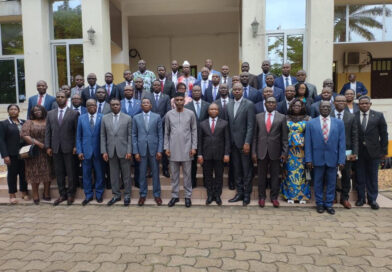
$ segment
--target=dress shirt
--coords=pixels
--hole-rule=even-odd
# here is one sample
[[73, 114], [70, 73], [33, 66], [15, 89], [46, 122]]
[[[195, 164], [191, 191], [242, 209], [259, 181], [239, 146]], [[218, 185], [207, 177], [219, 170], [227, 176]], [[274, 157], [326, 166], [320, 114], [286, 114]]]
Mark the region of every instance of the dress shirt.
[[363, 114], [366, 114], [366, 123], [365, 127], [366, 129], [369, 120], [369, 116], [370, 110], [368, 110], [368, 111], [364, 113], [365, 112], [360, 111], [360, 124], [362, 128]]
[[288, 79], [288, 86], [292, 85], [291, 77], [289, 76], [287, 77], [283, 75], [282, 74], [283, 80], [283, 81], [285, 88], [287, 87], [286, 84], [286, 78]]
[[[48, 94], [45, 93], [42, 98], [41, 103], [42, 107], [44, 105], [46, 96]], [[40, 98], [40, 94], [38, 94], [37, 101], [37, 105]]]
[[243, 97], [246, 97], [244, 96], [249, 97], [249, 85], [245, 86], [247, 87], [243, 86]]
[[354, 90], [355, 94], [356, 92], [356, 88], [357, 82], [356, 81], [354, 82], [350, 82], [350, 89]]
[[166, 77], [162, 79], [159, 79], [159, 81], [163, 83], [164, 86], [166, 79]]
[[200, 98], [198, 101], [194, 100], [192, 101], [194, 105], [195, 110], [197, 111], [197, 102], [199, 105], [201, 111], [201, 107], [202, 101]]
[[[216, 100], [217, 95], [218, 97], [219, 89], [219, 85], [215, 86], [213, 84], [212, 89], [213, 100]], [[215, 92], [215, 96], [214, 98], [214, 94]]]
[[[115, 116], [117, 114], [112, 113], [113, 118], [113, 122], [114, 124]], [[117, 112], [118, 120], [119, 122], [120, 114], [122, 112], [119, 112], [118, 114]]]
[[91, 116], [92, 116], [94, 121], [94, 125], [95, 127], [97, 117], [97, 113], [93, 114], [94, 115], [88, 114], [88, 120], [90, 123]]
[[263, 105], [264, 112], [268, 112], [267, 111], [265, 104], [266, 103], [261, 104]]
[[67, 109], [69, 108], [67, 107], [62, 108], [64, 109], [58, 108], [58, 120], [60, 116], [60, 111], [63, 110], [63, 120]]
[[205, 94], [205, 90], [207, 89], [209, 84], [209, 80], [208, 79], [206, 80], [202, 80], [201, 82], [202, 92], [203, 96]]
[[110, 87], [110, 94], [106, 94], [109, 95], [112, 93], [113, 89], [113, 83], [110, 84], [106, 84], [105, 86], [106, 88], [106, 92], [107, 92], [109, 85]]
[[335, 116], [338, 120], [339, 119], [338, 114], [341, 114], [340, 119], [341, 120], [343, 120], [344, 114], [344, 110], [340, 112], [335, 109], [334, 113], [335, 111]]
[[81, 108], [82, 110], [81, 106], [77, 107], [72, 106], [72, 109], [78, 112], [79, 112], [80, 116], [82, 113]]
[[[275, 110], [271, 112], [271, 125], [272, 125], [274, 118], [275, 113], [276, 111]], [[268, 116], [269, 116], [269, 112], [265, 111], [265, 124], [267, 124]]]
[[227, 98], [222, 98], [221, 96], [221, 102], [222, 108], [225, 106], [227, 106], [229, 102], [229, 98], [225, 97]]
[[226, 80], [226, 84], [228, 84], [228, 78], [230, 77], [226, 76], [227, 77], [222, 76], [221, 79], [221, 83], [225, 83], [225, 78]]
[[172, 70], [172, 81], [175, 85], [176, 87], [178, 80], [178, 70], [175, 74]]
[[216, 129], [217, 119], [218, 121], [218, 116], [214, 118], [210, 117], [209, 118], [209, 124], [211, 129], [212, 123], [212, 119], [214, 119], [215, 125], [214, 123]]
[[243, 96], [240, 96], [242, 97], [238, 100], [235, 100], [234, 98], [234, 117], [235, 117], [241, 103], [243, 99]]
[[158, 97], [158, 102], [160, 98], [160, 94], [162, 93], [158, 93], [158, 94], [154, 92], [153, 95], [154, 103], [156, 100], [157, 95]]
[[143, 120], [145, 124], [145, 119], [147, 116], [147, 125], [146, 130], [147, 130], [149, 126], [150, 112], [150, 111], [146, 113], [144, 111], [143, 114]]
[[[330, 130], [331, 120], [329, 116], [327, 116], [326, 118], [325, 116], [327, 124], [328, 132], [327, 136], [329, 136]], [[324, 117], [320, 115], [320, 118], [321, 130], [323, 130]]]
[[129, 112], [129, 101], [131, 101], [132, 107], [133, 108], [135, 104], [135, 100], [133, 98], [129, 99], [126, 99], [125, 97], [125, 102], [126, 112]]
[[295, 99], [293, 99], [290, 101], [287, 100], [287, 98], [285, 98], [286, 103], [287, 107], [287, 111], [289, 109], [290, 103]]
[[97, 101], [97, 112], [99, 108], [99, 105], [101, 105], [101, 114], [104, 109], [105, 103], [106, 101], [101, 102]]

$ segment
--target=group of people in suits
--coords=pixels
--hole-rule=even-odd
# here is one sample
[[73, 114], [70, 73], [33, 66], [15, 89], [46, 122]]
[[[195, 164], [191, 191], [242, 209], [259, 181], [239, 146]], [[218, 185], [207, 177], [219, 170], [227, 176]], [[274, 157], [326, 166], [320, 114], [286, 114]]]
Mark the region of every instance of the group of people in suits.
[[[190, 65], [186, 60], [183, 64], [184, 73], [180, 73], [177, 61], [172, 61], [170, 74], [162, 65], [157, 67], [157, 77], [147, 69], [144, 59], [138, 63], [139, 70], [133, 74], [128, 70], [124, 71], [124, 82], [114, 85], [112, 73], [105, 73], [105, 85], [98, 87], [96, 74], [90, 73], [87, 77], [88, 86], [84, 88], [83, 77], [77, 75], [75, 88], [63, 86], [54, 98], [46, 93], [47, 86], [44, 81], [37, 82], [38, 95], [29, 98], [29, 123], [40, 119], [45, 121], [43, 141], [22, 133], [27, 144], [35, 142], [43, 152], [44, 159], [52, 158], [60, 195], [54, 205], [66, 201], [69, 205], [74, 202], [77, 180], [73, 163], [75, 155], [81, 163], [85, 198], [82, 205], [88, 204], [95, 197], [98, 203], [102, 202], [104, 189], [109, 181], [113, 196], [107, 204], [111, 205], [121, 200], [121, 189], [124, 188], [124, 205], [129, 206], [131, 199], [131, 164], [135, 167], [134, 182], [140, 189], [139, 206], [145, 205], [148, 189], [146, 177], [151, 173], [154, 199], [157, 205], [162, 205], [158, 163], [162, 162], [163, 176], [171, 177], [172, 197], [167, 206], [172, 207], [179, 201], [180, 168], [182, 168], [184, 183], [185, 207], [191, 207], [192, 188], [197, 186], [196, 176], [198, 164], [203, 166], [203, 183], [207, 190], [207, 205], [214, 201], [221, 206], [224, 167], [229, 166], [229, 188], [237, 192], [229, 202], [242, 201], [244, 206], [250, 204], [255, 163], [257, 165], [258, 205], [264, 208], [266, 200], [266, 188], [270, 186], [270, 199], [274, 207], [279, 207], [279, 194], [290, 203], [296, 202], [305, 203], [311, 198], [307, 174], [312, 176], [318, 212], [336, 213], [332, 207], [336, 194], [336, 184], [338, 172], [342, 173], [341, 204], [350, 209], [349, 197], [351, 172], [355, 163], [358, 197], [356, 206], [362, 206], [366, 201], [374, 209], [378, 209], [377, 198], [377, 173], [380, 160], [387, 155], [388, 137], [386, 123], [382, 113], [371, 110], [371, 99], [363, 94], [365, 89], [350, 75], [350, 86], [357, 89], [346, 88], [340, 95], [333, 92], [333, 83], [331, 79], [324, 80], [321, 94], [317, 95], [316, 87], [306, 81], [306, 71], [299, 70], [296, 77], [291, 76], [291, 67], [288, 62], [282, 65], [282, 76], [276, 77], [270, 73], [270, 61], [264, 61], [261, 67], [264, 72], [257, 76], [249, 73], [249, 63], [243, 62], [240, 76], [229, 76], [229, 67], [224, 64], [220, 72], [213, 70], [212, 60], [208, 59], [195, 80], [186, 69]], [[0, 150], [9, 168], [10, 195], [14, 199], [16, 188], [16, 174], [23, 176], [22, 161], [17, 159], [16, 151], [24, 141], [10, 143], [15, 150], [8, 152], [8, 134], [22, 131], [23, 121], [18, 119], [19, 108], [12, 104], [9, 109], [10, 118], [0, 125]], [[22, 178], [20, 190], [26, 195], [27, 187]], [[33, 195], [35, 203], [39, 203], [39, 197], [35, 191]], [[64, 183], [67, 175], [68, 186]]]

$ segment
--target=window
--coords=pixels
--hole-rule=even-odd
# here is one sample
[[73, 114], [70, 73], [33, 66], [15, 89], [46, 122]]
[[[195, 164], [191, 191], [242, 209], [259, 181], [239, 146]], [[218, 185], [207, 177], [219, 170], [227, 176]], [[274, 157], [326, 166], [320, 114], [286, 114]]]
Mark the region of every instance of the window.
[[298, 70], [303, 69], [305, 64], [303, 59], [304, 53], [304, 38], [306, 22], [306, 0], [297, 0], [295, 5], [292, 4], [292, 0], [266, 0], [266, 32], [267, 36], [266, 41], [266, 56], [271, 62], [271, 72], [277, 75], [281, 75], [281, 66], [286, 62], [292, 63], [291, 74], [295, 75]]
[[51, 42], [52, 52], [52, 59], [54, 74], [53, 82], [55, 87], [59, 88], [63, 85], [73, 86], [75, 76], [79, 74], [84, 76], [83, 59], [82, 20], [81, 5], [81, 0], [60, 0], [62, 1], [54, 0], [51, 5], [52, 29], [52, 38]]
[[0, 24], [0, 104], [5, 104], [23, 102], [25, 99], [24, 64], [23, 53], [23, 43], [22, 24], [19, 22], [13, 22], [7, 23]]
[[355, 5], [335, 6], [334, 31], [334, 39], [336, 43], [343, 42], [360, 42], [383, 41], [392, 41], [392, 4], [379, 4], [377, 5]]

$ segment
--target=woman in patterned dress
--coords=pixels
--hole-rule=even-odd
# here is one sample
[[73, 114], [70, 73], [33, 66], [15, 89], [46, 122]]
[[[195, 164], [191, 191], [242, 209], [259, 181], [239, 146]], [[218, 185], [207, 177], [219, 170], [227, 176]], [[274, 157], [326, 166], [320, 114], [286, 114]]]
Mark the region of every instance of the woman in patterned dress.
[[289, 130], [288, 138], [289, 146], [288, 157], [285, 169], [286, 174], [281, 185], [281, 193], [284, 199], [285, 199], [290, 203], [297, 201], [303, 204], [311, 198], [310, 184], [306, 183], [305, 174], [304, 152], [305, 132], [306, 124], [310, 117], [306, 115], [305, 104], [302, 99], [295, 98], [290, 104], [287, 117], [287, 123]]

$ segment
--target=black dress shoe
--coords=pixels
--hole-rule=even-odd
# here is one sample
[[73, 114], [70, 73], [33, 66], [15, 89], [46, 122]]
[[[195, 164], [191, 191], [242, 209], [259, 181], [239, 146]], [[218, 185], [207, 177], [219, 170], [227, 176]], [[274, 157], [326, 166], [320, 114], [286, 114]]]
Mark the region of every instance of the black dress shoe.
[[91, 198], [89, 199], [84, 199], [82, 203], [82, 206], [84, 206], [88, 204], [88, 203], [94, 199]]
[[230, 199], [229, 202], [235, 202], [242, 201], [244, 198], [242, 194], [237, 194], [233, 197], [235, 198]]
[[222, 205], [222, 201], [220, 196], [218, 195], [215, 196], [215, 200], [217, 204], [218, 205], [220, 205], [218, 206]]
[[371, 209], [376, 210], [378, 210], [380, 208], [377, 202], [375, 201], [374, 201], [369, 204], [371, 207]]
[[243, 201], [243, 206], [247, 206], [250, 202], [250, 197], [248, 196], [244, 196]]
[[229, 184], [229, 189], [231, 190], [235, 190], [235, 185], [230, 183]]
[[213, 196], [212, 195], [208, 195], [206, 202], [206, 205], [208, 205], [212, 203], [213, 201]]
[[358, 199], [355, 203], [356, 206], [363, 206], [365, 203], [363, 199]]
[[168, 206], [171, 207], [175, 205], [175, 203], [179, 202], [179, 198], [173, 198], [169, 201]]
[[106, 204], [109, 206], [110, 206], [117, 202], [121, 200], [121, 198], [118, 198], [114, 197]]
[[61, 197], [56, 200], [55, 201], [53, 204], [55, 206], [59, 205], [60, 203], [66, 201], [67, 199], [67, 197]]
[[324, 207], [320, 205], [321, 206], [317, 206], [316, 209], [318, 213], [322, 213], [326, 210], [325, 209]]
[[131, 199], [129, 198], [124, 198], [124, 206], [129, 206], [131, 201]]
[[170, 178], [170, 175], [168, 170], [163, 170], [163, 176], [164, 176], [168, 178]]
[[335, 210], [331, 207], [327, 207], [325, 208], [327, 212], [328, 213], [332, 215], [336, 214], [335, 213]]
[[101, 196], [100, 198], [96, 198], [97, 203], [102, 203], [103, 202], [103, 198]]
[[192, 203], [191, 204], [191, 199], [189, 198], [185, 198], [185, 205], [187, 208], [191, 207]]

